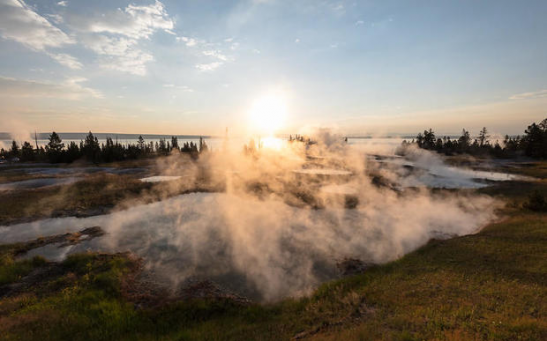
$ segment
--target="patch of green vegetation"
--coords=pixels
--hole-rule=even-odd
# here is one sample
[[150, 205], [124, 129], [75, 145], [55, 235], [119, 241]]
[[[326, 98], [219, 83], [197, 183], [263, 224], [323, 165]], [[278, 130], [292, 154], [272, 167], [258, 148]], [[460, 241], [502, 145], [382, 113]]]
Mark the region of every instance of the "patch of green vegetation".
[[426, 339], [449, 340], [545, 340], [547, 336], [547, 216], [523, 211], [502, 222], [491, 224], [478, 234], [442, 241], [434, 241], [397, 261], [385, 265], [372, 267], [364, 273], [324, 284], [308, 297], [287, 300], [274, 304], [243, 306], [228, 300], [207, 301], [203, 300], [179, 302], [156, 308], [139, 309], [125, 297], [121, 284], [135, 262], [122, 255], [107, 256], [90, 253], [71, 256], [61, 264], [65, 272], [56, 280], [64, 283], [38, 299], [33, 291], [0, 300], [0, 334], [7, 340], [159, 340], [283, 340], [298, 336], [321, 340], [419, 340]]
[[15, 262], [11, 257], [2, 256], [0, 259], [0, 286], [15, 282], [19, 279], [29, 274], [32, 270], [45, 264], [47, 262], [44, 258], [37, 256], [30, 260], [26, 260]]
[[547, 199], [540, 191], [536, 190], [535, 191], [531, 193], [528, 197], [527, 201], [523, 204], [524, 208], [534, 211], [541, 212], [547, 212]]
[[120, 175], [106, 174], [99, 174], [87, 177], [83, 180], [73, 184], [64, 186], [49, 187], [32, 190], [12, 191], [0, 194], [1, 205], [0, 206], [0, 225], [9, 224], [24, 219], [31, 220], [45, 217], [79, 213], [84, 215], [86, 210], [93, 210], [109, 208], [113, 207], [124, 200], [138, 196], [149, 190], [153, 186], [148, 183], [144, 183], [133, 177]]
[[506, 171], [512, 173], [519, 174], [539, 179], [547, 179], [547, 161], [536, 161], [532, 162], [515, 162], [508, 165], [508, 167], [504, 167], [503, 171]]
[[[436, 240], [396, 261], [367, 269], [365, 273], [323, 284], [309, 296], [297, 299], [287, 299], [277, 303], [244, 305], [228, 300], [189, 300], [148, 308], [135, 304], [126, 291], [130, 275], [135, 268], [135, 260], [122, 254], [108, 255], [89, 253], [72, 255], [59, 265], [59, 272], [38, 285], [0, 299], [0, 340], [287, 340], [294, 337], [323, 340], [547, 340], [547, 216], [524, 208], [530, 193], [535, 191], [547, 196], [547, 182], [533, 182], [509, 182], [482, 189], [478, 192], [495, 196], [509, 203], [502, 211], [505, 220], [491, 224], [476, 234], [443, 241]], [[15, 261], [12, 254], [22, 245], [0, 245], [0, 298], [6, 285], [18, 284], [35, 269], [47, 265], [43, 259]], [[99, 183], [86, 188], [69, 190], [86, 197], [94, 195], [92, 191]]]

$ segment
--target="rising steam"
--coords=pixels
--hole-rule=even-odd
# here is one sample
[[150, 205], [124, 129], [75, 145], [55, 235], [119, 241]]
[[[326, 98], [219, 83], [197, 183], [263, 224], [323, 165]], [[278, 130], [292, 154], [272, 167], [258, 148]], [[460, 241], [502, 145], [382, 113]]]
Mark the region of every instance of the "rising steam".
[[[217, 183], [223, 192], [185, 194], [151, 204], [136, 206], [109, 215], [80, 219], [73, 218], [53, 219], [12, 227], [10, 231], [28, 231], [27, 238], [64, 229], [77, 230], [87, 226], [101, 225], [108, 235], [74, 247], [70, 253], [89, 248], [107, 251], [132, 251], [145, 258], [147, 268], [175, 290], [193, 279], [211, 279], [234, 291], [257, 300], [268, 301], [307, 293], [322, 282], [337, 277], [336, 262], [346, 257], [357, 258], [367, 262], [382, 263], [394, 260], [436, 238], [445, 238], [473, 233], [493, 219], [497, 203], [488, 196], [443, 192], [433, 193], [425, 187], [402, 189], [394, 185], [399, 174], [391, 169], [378, 172], [371, 167], [366, 153], [344, 143], [342, 138], [323, 130], [313, 136], [314, 144], [298, 142], [286, 144], [281, 150], [252, 148], [246, 153], [228, 149], [202, 156], [196, 164], [189, 162], [181, 155], [159, 160], [158, 168], [163, 175], [182, 175], [181, 181], [164, 184], [166, 191], [191, 182]], [[0, 236], [9, 241], [9, 232], [0, 228]], [[385, 178], [385, 182], [377, 181], [378, 176]]]

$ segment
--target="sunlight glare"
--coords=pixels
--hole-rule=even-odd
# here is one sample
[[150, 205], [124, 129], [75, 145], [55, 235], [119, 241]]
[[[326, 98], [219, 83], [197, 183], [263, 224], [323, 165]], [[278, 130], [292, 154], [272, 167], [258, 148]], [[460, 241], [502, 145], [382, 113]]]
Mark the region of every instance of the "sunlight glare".
[[249, 114], [251, 128], [255, 133], [262, 134], [269, 136], [282, 127], [285, 122], [287, 114], [287, 107], [285, 98], [282, 94], [276, 93], [270, 93], [259, 98], [254, 101], [251, 107]]
[[283, 146], [284, 142], [282, 139], [275, 137], [271, 136], [265, 138], [261, 140], [261, 143], [264, 148], [274, 149], [280, 151]]

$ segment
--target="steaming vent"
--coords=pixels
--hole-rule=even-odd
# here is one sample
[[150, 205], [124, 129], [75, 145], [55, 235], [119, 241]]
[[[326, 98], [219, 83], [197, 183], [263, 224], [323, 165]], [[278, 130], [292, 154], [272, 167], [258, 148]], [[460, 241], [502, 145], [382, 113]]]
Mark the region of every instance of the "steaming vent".
[[[129, 251], [143, 258], [146, 270], [156, 282], [174, 292], [184, 292], [188, 286], [198, 287], [207, 292], [215, 292], [218, 286], [235, 295], [257, 301], [274, 301], [286, 297], [306, 294], [325, 281], [365, 269], [370, 265], [394, 260], [436, 238], [444, 238], [476, 232], [495, 217], [496, 201], [489, 197], [468, 193], [464, 194], [447, 191], [430, 191], [425, 180], [441, 179], [447, 167], [428, 153], [411, 161], [393, 156], [376, 158], [374, 151], [350, 145], [326, 131], [319, 131], [313, 144], [299, 141], [285, 143], [280, 149], [250, 148], [207, 153], [194, 162], [182, 154], [158, 159], [151, 189], [164, 199], [156, 202], [145, 196], [134, 205], [120, 207], [111, 214], [82, 218], [71, 217], [46, 220], [0, 228], [0, 239], [6, 242], [22, 241], [42, 236], [79, 231], [90, 226], [101, 226], [105, 236], [82, 241], [67, 248], [48, 248], [47, 252], [58, 251], [64, 255], [89, 250], [109, 252]], [[438, 177], [427, 177], [430, 172], [417, 170], [418, 166], [435, 171]], [[466, 185], [470, 179], [462, 175], [454, 178]]]

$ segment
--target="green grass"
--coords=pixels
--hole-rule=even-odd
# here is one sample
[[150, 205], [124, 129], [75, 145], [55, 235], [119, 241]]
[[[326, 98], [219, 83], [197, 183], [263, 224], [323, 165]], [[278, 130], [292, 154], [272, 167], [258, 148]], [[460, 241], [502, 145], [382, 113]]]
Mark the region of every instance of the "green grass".
[[[229, 301], [198, 301], [180, 302], [155, 309], [138, 309], [124, 296], [121, 284], [134, 262], [123, 255], [110, 256], [87, 254], [71, 256], [62, 265], [66, 272], [49, 285], [51, 291], [31, 292], [0, 300], [0, 338], [7, 340], [197, 340], [284, 340], [302, 332], [308, 337], [323, 340], [420, 340], [424, 339], [447, 340], [547, 340], [547, 215], [520, 212], [504, 221], [490, 225], [478, 234], [444, 241], [434, 241], [397, 261], [372, 268], [363, 274], [324, 284], [309, 297], [285, 300], [276, 304], [241, 306]], [[24, 276], [32, 262], [25, 261], [18, 276]]]
[[0, 258], [0, 286], [15, 282], [16, 281], [29, 274], [32, 270], [45, 264], [46, 262], [44, 258], [37, 256], [30, 260], [27, 260], [15, 262], [12, 258], [4, 257]]
[[[477, 234], [441, 241], [434, 241], [394, 262], [371, 268], [362, 274], [323, 284], [310, 296], [298, 299], [289, 299], [273, 304], [242, 306], [230, 301], [187, 301], [173, 303], [156, 308], [137, 307], [131, 300], [125, 287], [136, 266], [136, 261], [123, 254], [103, 255], [89, 253], [71, 256], [60, 265], [60, 272], [39, 285], [11, 297], [0, 299], [0, 340], [287, 340], [299, 335], [308, 339], [331, 340], [547, 340], [547, 214], [535, 213], [522, 207], [528, 195], [535, 189], [547, 195], [547, 184], [544, 180], [532, 183], [507, 183], [479, 190], [509, 203], [502, 213], [504, 220], [489, 225]], [[2, 245], [0, 249], [0, 295], [6, 284], [19, 282], [35, 269], [46, 265], [43, 259], [14, 261], [12, 252], [21, 245]], [[93, 194], [94, 185], [71, 190], [70, 198], [87, 198], [91, 206], [103, 194]]]
[[110, 208], [127, 199], [142, 195], [151, 189], [152, 185], [148, 183], [144, 183], [133, 177], [107, 174], [99, 174], [87, 177], [83, 180], [70, 185], [53, 187], [49, 187], [32, 190], [12, 191], [0, 194], [1, 205], [0, 206], [0, 225], [13, 223], [23, 219], [36, 219], [65, 213], [73, 215], [77, 212], [84, 212], [88, 209], [101, 208]]

